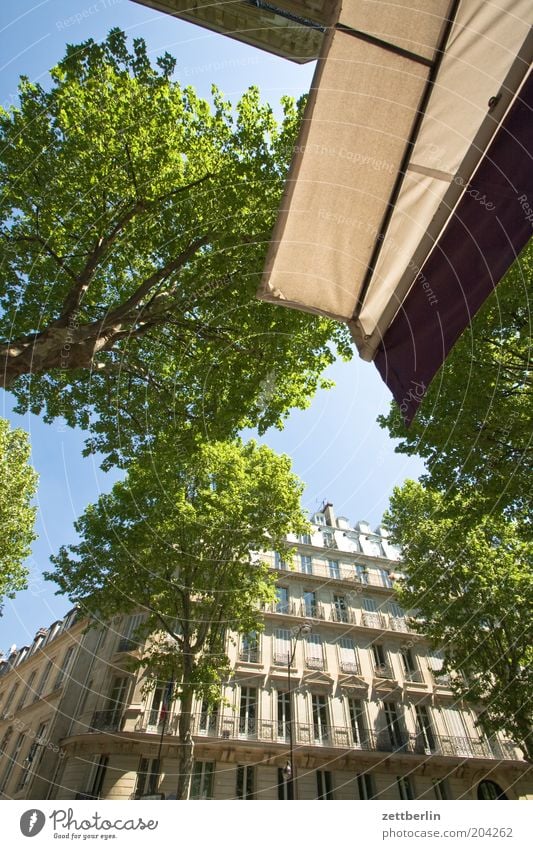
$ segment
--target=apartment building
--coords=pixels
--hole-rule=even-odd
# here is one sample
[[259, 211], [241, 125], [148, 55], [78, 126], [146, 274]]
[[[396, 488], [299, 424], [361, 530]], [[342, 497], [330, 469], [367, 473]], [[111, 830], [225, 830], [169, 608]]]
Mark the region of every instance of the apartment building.
[[[312, 517], [312, 533], [292, 541], [297, 551], [291, 568], [276, 554], [267, 554], [277, 578], [277, 601], [264, 611], [265, 631], [240, 637], [227, 635], [231, 674], [223, 689], [224, 702], [215, 710], [197, 702], [194, 717], [194, 764], [190, 798], [219, 799], [280, 799], [512, 799], [533, 797], [531, 769], [518, 749], [501, 735], [488, 739], [475, 727], [475, 712], [454, 700], [449, 678], [439, 673], [443, 661], [410, 626], [410, 619], [394, 599], [393, 586], [401, 568], [398, 551], [389, 543], [385, 530], [335, 517], [330, 503]], [[132, 637], [141, 618], [132, 615], [79, 636], [83, 628], [75, 619], [8, 667], [0, 679], [1, 744], [0, 789], [6, 798], [132, 799], [150, 796], [173, 798], [176, 791], [179, 701], [169, 701], [166, 681], [146, 695], [142, 672], [132, 672], [129, 661], [139, 649]], [[39, 682], [52, 661], [59, 679], [48, 687]], [[12, 708], [15, 697], [25, 706], [15, 711], [28, 725], [16, 728]], [[21, 695], [37, 683], [30, 710]]]

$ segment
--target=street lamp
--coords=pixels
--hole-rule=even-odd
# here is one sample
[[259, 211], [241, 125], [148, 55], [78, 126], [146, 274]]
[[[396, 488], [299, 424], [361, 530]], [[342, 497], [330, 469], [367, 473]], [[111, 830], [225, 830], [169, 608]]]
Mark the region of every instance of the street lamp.
[[295, 798], [294, 742], [293, 735], [293, 723], [294, 709], [292, 688], [291, 681], [291, 668], [294, 658], [298, 639], [302, 634], [307, 635], [312, 631], [312, 624], [305, 622], [291, 630], [291, 651], [288, 657], [288, 684], [289, 706], [289, 720], [288, 724], [289, 736], [289, 760], [283, 769], [283, 773], [287, 784], [287, 799]]

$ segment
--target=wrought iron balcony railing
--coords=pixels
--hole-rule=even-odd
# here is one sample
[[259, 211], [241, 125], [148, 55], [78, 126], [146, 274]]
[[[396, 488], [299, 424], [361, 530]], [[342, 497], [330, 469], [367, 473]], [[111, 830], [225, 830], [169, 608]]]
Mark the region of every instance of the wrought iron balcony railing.
[[342, 672], [349, 674], [353, 674], [360, 675], [361, 671], [359, 664], [355, 662], [340, 660], [340, 668]]
[[239, 654], [239, 659], [241, 662], [252, 663], [256, 664], [261, 662], [261, 656], [260, 652], [258, 648], [249, 648], [247, 649], [242, 649]]
[[412, 669], [403, 672], [404, 681], [412, 683], [425, 683], [424, 677], [422, 671], [418, 669]]
[[378, 678], [387, 679], [394, 679], [394, 674], [392, 669], [389, 664], [375, 664], [374, 669], [374, 676]]
[[305, 664], [308, 669], [320, 670], [324, 670], [325, 666], [324, 659], [317, 657], [306, 657]]
[[123, 710], [122, 709], [111, 709], [95, 711], [92, 717], [88, 730], [91, 731], [117, 732], [122, 730], [123, 722]]
[[[365, 728], [345, 726], [332, 726], [313, 723], [293, 722], [293, 742], [299, 745], [319, 746], [381, 752], [393, 754], [397, 753], [417, 755], [510, 760], [521, 760], [513, 744], [491, 739], [482, 740], [466, 737], [441, 736], [427, 731], [416, 733], [405, 733], [395, 729], [387, 729], [376, 732]], [[213, 715], [208, 726], [200, 714], [194, 718], [194, 733], [199, 736], [208, 736], [225, 739], [249, 739], [287, 744], [289, 722], [231, 715]]]

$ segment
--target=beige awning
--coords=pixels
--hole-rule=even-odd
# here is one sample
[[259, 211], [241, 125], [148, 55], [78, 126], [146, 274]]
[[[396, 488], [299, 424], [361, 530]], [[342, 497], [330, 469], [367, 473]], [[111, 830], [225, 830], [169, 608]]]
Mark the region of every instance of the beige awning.
[[337, 24], [329, 30], [317, 69], [258, 296], [265, 300], [326, 315], [348, 322], [362, 357], [371, 359], [433, 248], [524, 81], [532, 58], [529, 25], [533, 9], [532, 0], [395, 0], [344, 0]]

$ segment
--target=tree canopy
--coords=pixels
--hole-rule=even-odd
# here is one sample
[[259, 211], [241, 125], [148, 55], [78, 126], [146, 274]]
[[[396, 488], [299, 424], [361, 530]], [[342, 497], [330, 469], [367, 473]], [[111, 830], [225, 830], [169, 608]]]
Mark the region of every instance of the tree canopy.
[[426, 460], [428, 472], [421, 480], [429, 486], [442, 492], [470, 494], [470, 515], [462, 515], [462, 522], [473, 521], [487, 513], [502, 513], [522, 519], [525, 533], [532, 508], [530, 470], [533, 458], [532, 422], [533, 406], [531, 289], [533, 266], [533, 242], [525, 249], [459, 340], [430, 386], [412, 425], [407, 430], [394, 404], [388, 415], [379, 419], [381, 425], [389, 430], [390, 435], [401, 440], [397, 451], [411, 455], [418, 454]]
[[275, 576], [259, 552], [271, 549], [287, 551], [286, 534], [308, 530], [300, 505], [301, 484], [290, 470], [290, 460], [254, 443], [205, 443], [193, 453], [179, 452], [169, 438], [154, 454], [142, 456], [130, 466], [126, 479], [88, 508], [74, 526], [82, 540], [52, 556], [55, 569], [46, 575], [93, 619], [105, 623], [117, 613], [146, 612], [143, 634], [168, 635], [170, 642], [151, 638], [139, 662], [160, 679], [176, 681], [180, 696], [179, 738], [183, 746], [177, 767], [180, 774], [179, 799], [185, 795], [190, 767], [191, 706], [194, 694], [213, 702], [220, 699], [220, 685], [227, 673], [226, 632], [249, 633], [262, 629], [261, 603], [275, 599]]
[[66, 55], [51, 72], [51, 88], [21, 78], [19, 106], [0, 110], [0, 358], [4, 385], [16, 395], [19, 411], [43, 412], [48, 422], [57, 416], [91, 431], [86, 450], [102, 450], [109, 466], [131, 456], [171, 420], [177, 423], [182, 433], [203, 431], [211, 439], [228, 438], [244, 425], [278, 426], [292, 406], [304, 406], [322, 381], [321, 374], [338, 352], [351, 356], [346, 330], [335, 322], [258, 302], [255, 294], [302, 111], [291, 98], [283, 98], [283, 120], [278, 124], [269, 105], [261, 104], [257, 88], [250, 88], [234, 107], [214, 87], [212, 105], [172, 79], [174, 59], [167, 54], [151, 65], [143, 39], [136, 39], [130, 51], [124, 33], [115, 28], [101, 45], [90, 41], [67, 48]]
[[403, 551], [403, 569], [407, 577], [397, 583], [399, 602], [422, 618], [415, 627], [430, 639], [435, 647], [443, 649], [445, 657], [444, 671], [459, 670], [464, 676], [453, 678], [456, 695], [474, 706], [479, 714], [480, 725], [489, 734], [502, 730], [522, 748], [528, 759], [533, 759], [533, 650], [531, 614], [533, 607], [533, 544], [524, 538], [517, 523], [500, 515], [486, 515], [465, 526], [459, 517], [478, 512], [468, 496], [458, 493], [451, 498], [410, 480], [394, 490], [384, 522]]
[[24, 559], [29, 556], [31, 544], [36, 537], [34, 530], [36, 508], [31, 506], [31, 501], [36, 491], [38, 475], [29, 463], [30, 451], [28, 436], [20, 429], [12, 430], [5, 419], [0, 418], [0, 532], [2, 540], [0, 555], [0, 612], [2, 608], [2, 598], [13, 597], [16, 591], [23, 589], [27, 586], [27, 570], [23, 564]]

